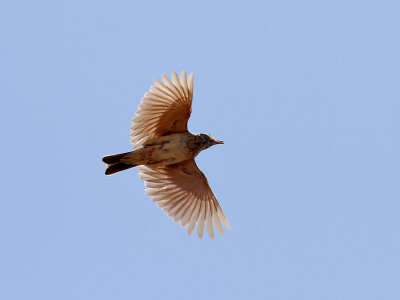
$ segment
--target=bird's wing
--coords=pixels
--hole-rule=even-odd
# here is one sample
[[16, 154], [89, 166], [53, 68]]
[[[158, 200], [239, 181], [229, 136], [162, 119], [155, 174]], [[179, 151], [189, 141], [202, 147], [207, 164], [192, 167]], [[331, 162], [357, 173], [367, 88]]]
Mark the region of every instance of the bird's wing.
[[171, 74], [172, 82], [164, 75], [162, 75], [163, 83], [154, 78], [154, 84], [144, 96], [132, 121], [130, 134], [132, 143], [136, 149], [143, 145], [147, 140], [167, 134], [187, 131], [187, 123], [191, 113], [191, 108], [193, 92], [193, 73], [191, 73], [187, 79], [185, 72], [182, 72], [179, 79], [175, 71]]
[[175, 221], [181, 224], [183, 227], [188, 226], [188, 233], [190, 236], [197, 224], [197, 233], [200, 239], [203, 235], [204, 224], [206, 224], [208, 235], [214, 239], [214, 233], [213, 224], [219, 233], [223, 234], [221, 222], [230, 230], [230, 225], [209, 185], [205, 176], [197, 166], [194, 159], [187, 161], [163, 167], [139, 166], [139, 177], [145, 181], [146, 189], [147, 193], [152, 199], [159, 206]]

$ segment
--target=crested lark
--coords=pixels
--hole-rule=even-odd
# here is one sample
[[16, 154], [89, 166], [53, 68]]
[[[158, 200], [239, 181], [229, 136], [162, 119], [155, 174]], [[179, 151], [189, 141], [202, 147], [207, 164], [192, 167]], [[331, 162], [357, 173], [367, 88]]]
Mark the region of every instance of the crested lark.
[[208, 183], [207, 179], [197, 166], [194, 159], [201, 151], [217, 144], [223, 144], [223, 142], [215, 139], [208, 134], [192, 134], [187, 129], [187, 123], [190, 116], [193, 93], [193, 72], [186, 78], [186, 72], [181, 72], [180, 80], [174, 71], [171, 76], [172, 82], [163, 74], [163, 83], [155, 79], [154, 84], [144, 96], [132, 121], [130, 136], [136, 150], [126, 153], [104, 156], [103, 161], [108, 166], [104, 174], [109, 175], [137, 166], [139, 170], [139, 177], [145, 181], [147, 194], [175, 221], [179, 223], [184, 227], [188, 226], [189, 236], [197, 225], [197, 234], [201, 239], [205, 223], [209, 237], [214, 238], [214, 225], [219, 233], [223, 234], [221, 222], [230, 230], [230, 225]]

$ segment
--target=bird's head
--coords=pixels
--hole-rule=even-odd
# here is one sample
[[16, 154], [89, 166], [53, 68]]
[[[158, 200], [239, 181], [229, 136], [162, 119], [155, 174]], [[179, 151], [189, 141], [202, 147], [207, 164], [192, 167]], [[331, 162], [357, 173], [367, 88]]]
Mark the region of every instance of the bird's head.
[[206, 149], [214, 145], [219, 144], [224, 144], [224, 142], [216, 139], [214, 138], [209, 134], [199, 133], [201, 134], [197, 134], [196, 137], [198, 144], [202, 150]]

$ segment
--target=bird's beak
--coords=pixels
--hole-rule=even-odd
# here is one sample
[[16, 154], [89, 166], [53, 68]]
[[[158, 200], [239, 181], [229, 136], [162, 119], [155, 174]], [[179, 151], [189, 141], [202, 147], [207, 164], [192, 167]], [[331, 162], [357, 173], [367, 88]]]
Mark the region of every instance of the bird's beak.
[[224, 144], [224, 141], [221, 141], [217, 140], [216, 139], [215, 144]]

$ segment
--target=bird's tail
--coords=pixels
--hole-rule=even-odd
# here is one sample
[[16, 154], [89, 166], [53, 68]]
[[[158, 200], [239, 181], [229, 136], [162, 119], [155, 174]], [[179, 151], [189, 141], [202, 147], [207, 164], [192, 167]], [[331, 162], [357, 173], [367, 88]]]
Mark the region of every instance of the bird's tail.
[[102, 160], [107, 166], [105, 173], [107, 175], [111, 175], [142, 164], [146, 164], [145, 149], [143, 148], [137, 150], [125, 153], [104, 156]]

